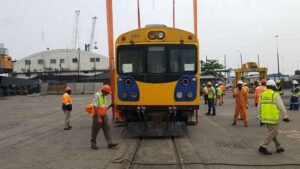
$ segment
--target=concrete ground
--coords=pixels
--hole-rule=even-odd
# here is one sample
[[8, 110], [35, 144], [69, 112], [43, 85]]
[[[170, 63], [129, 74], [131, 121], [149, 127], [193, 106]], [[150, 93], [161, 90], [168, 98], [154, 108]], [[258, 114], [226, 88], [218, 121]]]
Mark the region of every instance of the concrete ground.
[[[51, 169], [78, 169], [103, 168], [116, 169], [127, 168], [160, 169], [169, 168], [210, 169], [224, 168], [229, 169], [273, 168], [277, 169], [282, 168], [300, 168], [300, 111], [288, 111], [291, 123], [280, 123], [280, 134], [279, 139], [287, 152], [280, 154], [274, 153], [270, 156], [263, 156], [257, 152], [260, 143], [266, 133], [266, 128], [260, 125], [256, 118], [257, 112], [254, 106], [253, 98], [250, 98], [250, 106], [248, 110], [250, 120], [248, 128], [243, 127], [243, 122], [239, 121], [236, 127], [231, 126], [234, 108], [234, 100], [228, 92], [223, 106], [217, 106], [217, 116], [205, 116], [208, 107], [201, 102], [199, 122], [197, 126], [188, 126], [189, 134], [184, 137], [172, 139], [168, 138], [152, 138], [140, 140], [126, 137], [126, 132], [123, 127], [112, 125], [113, 140], [120, 143], [117, 149], [108, 149], [101, 130], [98, 139], [98, 145], [100, 149], [95, 151], [90, 149], [91, 119], [84, 110], [84, 106], [91, 101], [91, 95], [73, 95], [74, 109], [71, 116], [72, 131], [63, 131], [64, 116], [61, 110], [60, 96], [21, 96], [0, 98], [0, 169], [30, 169], [34, 168]], [[268, 149], [274, 152], [275, 148], [273, 142]], [[129, 161], [133, 161], [131, 166]]]

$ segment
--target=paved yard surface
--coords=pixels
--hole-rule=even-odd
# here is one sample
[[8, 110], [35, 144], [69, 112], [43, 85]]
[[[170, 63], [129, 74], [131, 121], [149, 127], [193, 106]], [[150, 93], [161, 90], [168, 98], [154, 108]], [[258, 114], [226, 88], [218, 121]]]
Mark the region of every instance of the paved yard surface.
[[[239, 121], [236, 127], [231, 126], [234, 108], [234, 100], [229, 92], [223, 106], [217, 106], [217, 116], [204, 116], [208, 107], [201, 102], [200, 113], [200, 119], [198, 125], [188, 127], [189, 131], [187, 136], [173, 139], [169, 138], [149, 138], [139, 139], [126, 137], [126, 130], [121, 126], [112, 125], [113, 140], [120, 143], [117, 149], [108, 150], [101, 131], [98, 138], [99, 150], [94, 151], [90, 149], [91, 118], [84, 112], [84, 105], [91, 101], [91, 95], [73, 95], [74, 109], [71, 116], [72, 131], [63, 131], [64, 116], [61, 110], [60, 96], [21, 96], [0, 98], [0, 169], [30, 169], [34, 168], [45, 169], [88, 169], [92, 168], [103, 169], [107, 168], [112, 169], [132, 168], [137, 169], [171, 169], [175, 168], [198, 169], [216, 169], [220, 168], [231, 169], [273, 168], [277, 169], [286, 168], [295, 169], [300, 167], [300, 111], [293, 112], [288, 111], [291, 123], [280, 123], [280, 134], [279, 138], [287, 152], [280, 154], [274, 153], [270, 156], [263, 156], [257, 152], [258, 147], [266, 132], [266, 127], [260, 126], [256, 118], [257, 113], [252, 98], [248, 112], [250, 119], [248, 128], [243, 127], [243, 122]], [[269, 149], [274, 152], [276, 147], [272, 144]]]

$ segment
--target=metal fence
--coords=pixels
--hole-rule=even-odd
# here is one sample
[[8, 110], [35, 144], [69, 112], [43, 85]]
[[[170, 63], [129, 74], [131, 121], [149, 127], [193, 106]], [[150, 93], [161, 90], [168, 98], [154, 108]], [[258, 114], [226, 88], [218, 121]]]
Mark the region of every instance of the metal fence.
[[63, 93], [66, 86], [67, 86], [71, 87], [72, 91], [72, 94], [93, 94], [100, 90], [100, 89], [103, 84], [104, 83], [97, 83], [89, 82], [87, 83], [68, 83], [64, 85], [56, 84], [49, 84], [47, 83], [41, 84], [41, 94], [46, 95], [57, 94], [61, 94]]

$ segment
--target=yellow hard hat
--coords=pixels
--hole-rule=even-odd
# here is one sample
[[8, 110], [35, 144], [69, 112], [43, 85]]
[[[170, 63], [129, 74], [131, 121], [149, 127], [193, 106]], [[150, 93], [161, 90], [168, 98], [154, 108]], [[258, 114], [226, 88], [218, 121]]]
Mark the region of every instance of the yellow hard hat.
[[210, 82], [208, 82], [207, 85], [210, 86], [213, 84]]
[[280, 83], [282, 81], [280, 80], [276, 80], [276, 83]]

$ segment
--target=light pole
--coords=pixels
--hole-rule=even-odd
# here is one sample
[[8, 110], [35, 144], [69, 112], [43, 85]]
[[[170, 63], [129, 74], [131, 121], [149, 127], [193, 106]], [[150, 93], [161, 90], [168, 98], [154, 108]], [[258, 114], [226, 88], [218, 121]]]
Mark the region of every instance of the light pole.
[[[238, 50], [237, 49], [238, 57], [238, 61], [240, 56], [240, 61], [241, 65], [240, 65], [242, 68], [242, 61], [243, 63], [242, 58], [242, 53]], [[238, 68], [239, 66], [239, 61], [238, 63]]]
[[280, 71], [280, 67], [279, 64], [280, 66], [279, 62], [279, 58], [278, 45], [278, 39], [279, 35], [275, 35], [276, 41], [277, 57], [277, 63], [278, 75], [279, 77]]
[[80, 48], [78, 48], [78, 58], [79, 58], [77, 62], [78, 62], [78, 69], [77, 82], [79, 80], [80, 72]]

